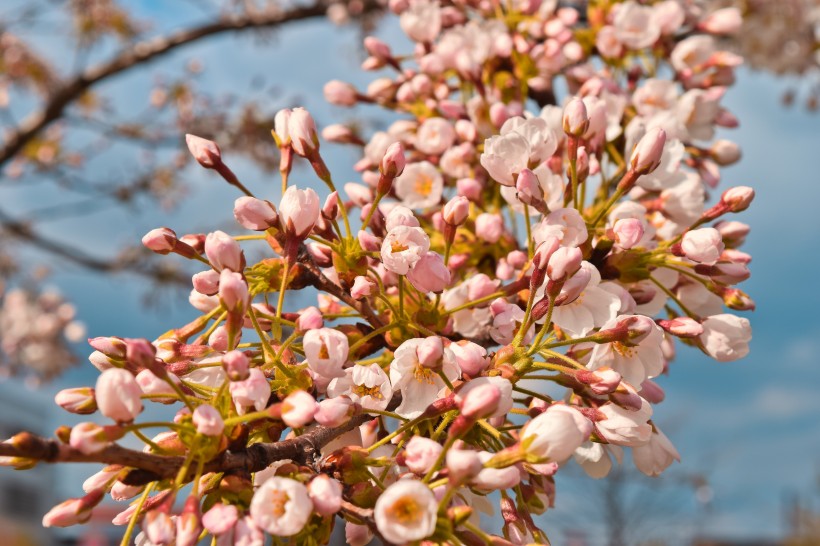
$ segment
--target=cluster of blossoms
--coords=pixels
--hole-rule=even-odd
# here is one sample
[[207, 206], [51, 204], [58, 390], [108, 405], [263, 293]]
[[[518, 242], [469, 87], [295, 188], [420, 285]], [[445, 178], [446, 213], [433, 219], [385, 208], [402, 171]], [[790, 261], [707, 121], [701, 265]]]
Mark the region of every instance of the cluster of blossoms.
[[48, 380], [60, 374], [68, 366], [74, 363], [76, 359], [68, 344], [81, 341], [87, 335], [84, 325], [75, 319], [76, 310], [73, 305], [65, 301], [60, 294], [52, 290], [39, 291], [17, 287], [6, 291], [1, 281], [0, 284], [0, 376], [23, 375], [32, 381]]
[[[174, 253], [207, 266], [194, 276], [190, 302], [203, 316], [152, 341], [113, 337], [92, 339], [92, 362], [101, 372], [96, 387], [63, 391], [56, 401], [73, 413], [101, 412], [113, 425], [86, 423], [58, 430], [60, 460], [117, 461], [85, 482], [86, 496], [57, 506], [43, 518], [47, 526], [84, 522], [107, 492], [117, 501], [138, 497], [113, 523], [143, 526], [136, 544], [190, 546], [209, 533], [218, 544], [262, 545], [266, 533], [281, 543], [325, 544], [340, 515], [349, 544], [366, 545], [375, 535], [387, 543], [496, 544], [547, 543], [534, 518], [552, 507], [556, 474], [566, 464], [579, 464], [591, 477], [604, 477], [628, 449], [638, 470], [656, 476], [680, 456], [653, 419], [653, 405], [665, 399], [661, 385], [679, 340], [724, 363], [746, 356], [751, 335], [749, 321], [726, 310], [753, 310], [753, 301], [735, 285], [748, 278], [750, 256], [739, 249], [750, 228], [724, 216], [746, 210], [755, 195], [750, 187], [729, 187], [707, 207], [708, 195], [740, 153], [735, 143], [714, 139], [716, 127], [735, 127], [738, 120], [719, 104], [741, 58], [717, 48], [714, 36], [737, 31], [741, 16], [733, 9], [708, 12], [675, 0], [597, 4], [582, 13], [549, 0], [500, 3], [391, 0], [390, 7], [416, 48], [402, 56], [374, 37], [367, 38], [365, 69], [386, 73], [363, 91], [335, 80], [324, 91], [333, 104], [375, 103], [404, 116], [367, 140], [347, 126], [325, 127], [324, 140], [362, 146], [361, 182], [347, 184], [338, 192], [322, 156], [313, 118], [302, 108], [279, 111], [272, 134], [281, 152], [282, 195], [278, 205], [252, 195], [226, 165], [215, 143], [189, 135], [188, 146], [198, 161], [246, 194], [235, 201], [234, 217], [250, 234], [231, 236], [223, 232], [178, 236], [168, 228], [153, 229], [142, 242], [158, 254]], [[323, 200], [313, 189], [289, 184], [291, 167], [304, 157], [329, 190]], [[181, 406], [169, 423], [137, 422], [145, 401]], [[24, 435], [9, 440], [4, 463], [25, 466], [38, 457], [24, 455], [34, 439]], [[490, 498], [499, 498], [503, 538], [481, 528], [479, 513], [494, 511]], [[241, 244], [270, 247], [271, 257], [248, 265]], [[113, 442], [133, 434], [145, 443], [145, 453], [127, 451]], [[316, 294], [316, 304], [293, 312], [293, 293]], [[554, 89], [560, 79], [570, 94], [557, 101]], [[141, 431], [160, 425], [168, 429], [151, 439]]]

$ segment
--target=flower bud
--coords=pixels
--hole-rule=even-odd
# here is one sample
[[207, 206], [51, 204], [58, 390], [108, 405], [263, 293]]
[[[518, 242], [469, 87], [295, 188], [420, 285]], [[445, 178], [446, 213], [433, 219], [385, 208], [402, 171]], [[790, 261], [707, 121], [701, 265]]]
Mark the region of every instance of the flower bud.
[[234, 210], [234, 216], [239, 224], [248, 229], [258, 231], [263, 231], [278, 224], [278, 215], [273, 204], [268, 201], [248, 196], [242, 196], [235, 201]]
[[684, 234], [680, 244], [681, 250], [686, 257], [691, 260], [709, 265], [716, 263], [724, 249], [724, 245], [719, 232], [713, 228], [708, 227], [688, 231]]
[[282, 197], [279, 208], [281, 222], [288, 236], [301, 240], [307, 237], [313, 228], [320, 214], [318, 196], [313, 189], [300, 190], [293, 186], [289, 186]]
[[87, 455], [91, 455], [102, 450], [110, 444], [112, 440], [117, 439], [123, 434], [118, 427], [103, 427], [95, 423], [85, 422], [76, 425], [71, 429], [69, 443], [71, 447]]
[[667, 332], [672, 335], [682, 338], [695, 338], [699, 336], [703, 333], [703, 328], [701, 324], [693, 319], [688, 317], [678, 317], [671, 319], [663, 319], [657, 320], [657, 324]]
[[459, 408], [462, 416], [468, 419], [480, 419], [491, 415], [498, 409], [502, 396], [501, 390], [494, 384], [489, 382], [477, 386], [467, 391], [460, 401]]
[[274, 118], [274, 126], [273, 135], [279, 147], [288, 147], [291, 143], [291, 139], [289, 129], [289, 121], [292, 113], [292, 109], [283, 109], [278, 111]]
[[444, 353], [444, 348], [441, 337], [436, 336], [430, 336], [422, 340], [416, 350], [418, 361], [421, 366], [432, 369], [437, 369], [441, 367], [441, 363]]
[[339, 106], [355, 106], [358, 94], [354, 86], [348, 83], [337, 80], [332, 80], [324, 85], [324, 98], [330, 103]]
[[87, 522], [90, 518], [92, 514], [92, 510], [102, 499], [104, 495], [104, 489], [97, 489], [78, 499], [70, 499], [52, 508], [49, 512], [44, 515], [42, 522], [43, 527], [66, 527]]
[[318, 308], [311, 306], [299, 312], [299, 317], [296, 321], [296, 327], [301, 332], [305, 332], [314, 329], [322, 328], [323, 324], [323, 317], [321, 312]]
[[564, 110], [562, 123], [564, 132], [568, 135], [576, 137], [582, 137], [589, 127], [589, 119], [586, 107], [582, 99], [575, 97], [567, 104]]
[[735, 143], [731, 141], [721, 139], [714, 142], [709, 151], [711, 157], [718, 165], [725, 166], [731, 165], [737, 162], [741, 157], [741, 151], [739, 146]]
[[212, 269], [197, 273], [192, 276], [192, 284], [194, 288], [198, 293], [209, 296], [217, 294], [219, 289], [219, 282], [220, 274]]
[[220, 272], [224, 269], [229, 269], [236, 272], [241, 272], [244, 268], [244, 257], [241, 249], [239, 245], [232, 237], [221, 231], [216, 231], [208, 234], [205, 240], [205, 253], [213, 268]]
[[423, 293], [441, 293], [450, 283], [451, 278], [450, 271], [444, 263], [443, 257], [439, 254], [435, 252], [428, 251], [421, 257], [407, 274], [408, 281], [418, 290]]
[[615, 241], [622, 249], [629, 249], [634, 247], [640, 242], [644, 235], [644, 229], [643, 224], [638, 218], [623, 218], [616, 221], [613, 227], [613, 232], [615, 236]]
[[228, 377], [232, 381], [243, 381], [248, 378], [249, 370], [249, 360], [245, 353], [240, 351], [234, 350], [225, 354], [222, 359], [222, 365]]
[[189, 151], [198, 163], [203, 167], [209, 169], [215, 169], [218, 165], [222, 163], [221, 152], [218, 146], [215, 142], [190, 134], [185, 134], [186, 141]]
[[524, 204], [539, 207], [543, 204], [543, 191], [536, 175], [529, 169], [523, 169], [518, 175], [516, 181], [516, 194], [519, 200]]
[[600, 395], [613, 393], [618, 388], [621, 382], [622, 378], [619, 373], [608, 367], [602, 367], [593, 371], [585, 370], [580, 370], [575, 374], [575, 378], [583, 384], [588, 385], [593, 392]]
[[318, 152], [319, 146], [318, 136], [314, 120], [305, 108], [294, 108], [291, 112], [287, 124], [289, 136], [291, 139], [291, 145], [295, 153], [303, 157], [308, 157]]
[[238, 314], [244, 314], [249, 302], [249, 291], [248, 286], [241, 274], [232, 271], [228, 269], [223, 269], [220, 275], [219, 292], [219, 297], [220, 301], [227, 311]]
[[448, 450], [445, 459], [445, 463], [451, 481], [458, 483], [471, 479], [480, 473], [483, 468], [483, 464], [476, 451], [460, 449], [454, 447]]
[[639, 174], [648, 174], [654, 171], [660, 164], [666, 139], [666, 134], [664, 130], [659, 128], [654, 128], [647, 132], [638, 143], [632, 153], [630, 161], [631, 169]]
[[302, 390], [297, 390], [288, 395], [282, 402], [281, 417], [285, 424], [292, 428], [300, 428], [312, 422], [318, 409], [318, 405], [314, 398], [308, 393]]
[[142, 244], [151, 251], [162, 255], [166, 255], [174, 251], [178, 241], [176, 233], [172, 230], [165, 227], [150, 230], [142, 239]]
[[55, 396], [55, 402], [65, 410], [72, 413], [85, 415], [94, 413], [97, 409], [97, 404], [95, 398], [95, 393], [94, 388], [86, 387], [80, 388], [72, 388], [59, 391]]
[[350, 291], [351, 296], [355, 299], [360, 299], [369, 296], [377, 290], [377, 286], [375, 282], [364, 276], [355, 276], [354, 283]]
[[469, 214], [469, 202], [464, 196], [456, 196], [445, 204], [442, 210], [442, 219], [448, 224], [454, 226], [459, 226], [465, 222]]
[[435, 441], [421, 436], [413, 436], [406, 445], [405, 449], [401, 454], [402, 464], [415, 474], [422, 476], [428, 472], [434, 465], [443, 450], [442, 445]]
[[[387, 179], [391, 181], [403, 173], [406, 163], [406, 161], [403, 147], [401, 142], [393, 142], [387, 149], [380, 163], [379, 168], [381, 174]], [[378, 190], [379, 194], [385, 194], [389, 191], [389, 187], [383, 188], [380, 183]]]
[[449, 348], [453, 353], [455, 360], [462, 372], [472, 377], [478, 376], [489, 364], [486, 349], [480, 345], [466, 340], [462, 340], [456, 343], [452, 343]]
[[144, 409], [141, 400], [142, 392], [133, 375], [124, 369], [113, 368], [103, 372], [98, 378], [95, 391], [97, 403], [102, 414], [107, 417], [119, 423], [129, 423]]
[[738, 213], [747, 209], [750, 205], [755, 196], [755, 192], [752, 188], [744, 186], [737, 186], [726, 190], [721, 197], [721, 203], [725, 205], [730, 212]]
[[346, 396], [337, 396], [337, 397], [325, 399], [318, 404], [318, 408], [314, 416], [315, 421], [321, 425], [328, 427], [334, 427], [341, 426], [348, 422], [355, 413], [355, 405], [351, 399]]
[[176, 546], [196, 546], [199, 536], [202, 531], [201, 517], [199, 507], [199, 498], [193, 495], [187, 498], [182, 511], [176, 521]]
[[343, 488], [340, 482], [324, 474], [319, 474], [308, 483], [307, 490], [315, 511], [320, 515], [325, 517], [334, 515], [341, 509]]
[[215, 437], [221, 435], [224, 429], [224, 421], [219, 411], [209, 404], [202, 404], [194, 410], [192, 417], [193, 421], [196, 428], [197, 432], [203, 435]]
[[581, 263], [583, 259], [583, 255], [580, 249], [576, 247], [560, 247], [550, 256], [547, 268], [547, 275], [549, 279], [556, 282], [566, 280], [580, 269]]

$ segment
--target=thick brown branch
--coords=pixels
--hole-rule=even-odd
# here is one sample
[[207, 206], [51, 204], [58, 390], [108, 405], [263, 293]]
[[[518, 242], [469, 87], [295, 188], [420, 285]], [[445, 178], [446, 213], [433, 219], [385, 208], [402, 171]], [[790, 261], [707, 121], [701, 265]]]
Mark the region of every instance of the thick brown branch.
[[[62, 116], [66, 108], [93, 86], [133, 67], [145, 63], [181, 47], [211, 36], [229, 32], [258, 28], [274, 28], [286, 23], [324, 16], [328, 6], [325, 2], [319, 1], [312, 5], [293, 8], [285, 11], [274, 8], [252, 13], [228, 15], [215, 22], [179, 31], [167, 36], [156, 37], [136, 44], [128, 50], [121, 52], [111, 60], [93, 66], [62, 84], [52, 93], [42, 108], [26, 117], [6, 140], [0, 152], [0, 168], [13, 158], [47, 126]], [[363, 7], [364, 14], [380, 7], [374, 0], [366, 0]]]
[[[13, 441], [0, 444], [0, 456], [30, 459], [48, 463], [89, 462], [108, 464], [116, 464], [135, 469], [125, 480], [130, 485], [141, 485], [152, 481], [175, 478], [184, 462], [184, 457], [158, 455], [129, 449], [113, 444], [94, 454], [85, 454], [57, 440], [43, 438], [24, 432], [14, 437]], [[372, 417], [363, 413], [354, 417], [345, 425], [333, 428], [317, 426], [299, 437], [272, 443], [253, 444], [241, 452], [224, 452], [204, 466], [205, 472], [227, 472], [235, 470], [243, 470], [247, 472], [258, 472], [277, 461], [288, 459], [300, 464], [313, 465], [323, 447], [342, 434], [364, 423]]]

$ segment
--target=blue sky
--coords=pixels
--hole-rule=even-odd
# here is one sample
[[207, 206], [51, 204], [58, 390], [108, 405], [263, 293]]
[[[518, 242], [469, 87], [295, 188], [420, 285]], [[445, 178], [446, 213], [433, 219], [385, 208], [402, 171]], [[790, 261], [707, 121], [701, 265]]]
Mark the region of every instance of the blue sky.
[[[780, 498], [787, 492], [811, 493], [820, 464], [820, 396], [816, 395], [820, 386], [820, 291], [816, 290], [820, 228], [820, 115], [780, 106], [779, 98], [786, 85], [769, 75], [740, 70], [738, 84], [726, 95], [725, 104], [741, 121], [741, 128], [721, 134], [740, 143], [745, 154], [740, 164], [724, 171], [723, 187], [742, 184], [754, 186], [758, 196], [751, 209], [738, 217], [753, 227], [744, 250], [753, 254], [752, 278], [741, 286], [755, 299], [759, 309], [750, 315], [754, 331], [751, 354], [743, 361], [720, 365], [693, 350], [681, 347], [669, 377], [660, 380], [668, 399], [656, 408], [656, 419], [679, 448], [684, 461], [672, 469], [673, 477], [701, 473], [708, 477], [714, 496], [708, 518], [684, 492], [677, 493], [677, 502], [686, 504], [684, 523], [697, 524], [703, 533], [727, 536], [777, 536], [782, 530]], [[358, 36], [354, 29], [340, 29], [312, 21], [276, 34], [270, 44], [258, 46], [248, 37], [223, 37], [189, 48], [161, 62], [166, 74], [194, 56], [205, 61], [204, 83], [213, 91], [245, 92], [257, 74], [284, 90], [281, 96], [269, 99], [272, 111], [299, 96], [322, 125], [351, 119], [354, 113], [324, 104], [320, 87], [329, 79], [343, 79], [363, 87], [374, 77], [359, 70]], [[112, 249], [125, 242], [134, 242], [151, 227], [164, 224], [180, 232], [204, 229], [217, 223], [231, 228], [231, 203], [236, 194], [210, 172], [186, 171], [192, 190], [180, 209], [171, 212], [100, 212], [85, 218], [48, 224], [49, 233], [95, 248]], [[75, 302], [91, 336], [116, 335], [151, 338], [193, 316], [183, 293], [151, 310], [141, 305], [147, 288], [132, 278], [101, 278], [69, 266], [53, 278], [56, 285]], [[544, 520], [554, 539], [562, 536], [567, 511], [584, 510], [584, 488], [573, 478], [559, 481], [558, 509]], [[113, 80], [106, 88], [121, 104], [143, 109], [150, 80], [144, 71]], [[229, 157], [245, 184], [260, 195], [278, 202], [278, 180]], [[330, 164], [338, 182], [354, 181], [354, 153], [339, 147], [330, 148]], [[0, 197], [24, 209], [43, 202], [43, 196], [30, 191], [1, 189]], [[93, 382], [95, 371], [88, 365], [69, 373], [53, 389]], [[168, 3], [161, 3], [166, 28], [196, 18], [194, 9], [167, 12]], [[98, 161], [113, 176], [122, 175], [121, 151]], [[384, 26], [378, 34], [397, 44], [396, 24]], [[141, 6], [147, 16], [156, 17], [158, 3], [145, 1]], [[78, 492], [78, 484], [69, 478], [61, 487], [66, 495]], [[313, 180], [304, 170], [292, 180], [300, 186]], [[374, 117], [375, 109], [362, 111]]]

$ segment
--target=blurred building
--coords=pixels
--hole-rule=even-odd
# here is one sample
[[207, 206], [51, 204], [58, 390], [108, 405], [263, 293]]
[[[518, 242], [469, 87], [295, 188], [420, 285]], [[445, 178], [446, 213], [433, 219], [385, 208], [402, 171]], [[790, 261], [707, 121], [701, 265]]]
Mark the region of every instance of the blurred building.
[[[53, 535], [41, 526], [42, 516], [56, 503], [55, 490], [55, 468], [44, 463], [26, 472], [0, 466], [0, 543], [4, 546], [31, 546], [53, 544]], [[16, 380], [0, 381], [0, 438], [6, 439], [24, 430], [50, 437], [51, 431], [47, 430], [51, 417], [53, 401], [41, 392], [32, 391]]]

